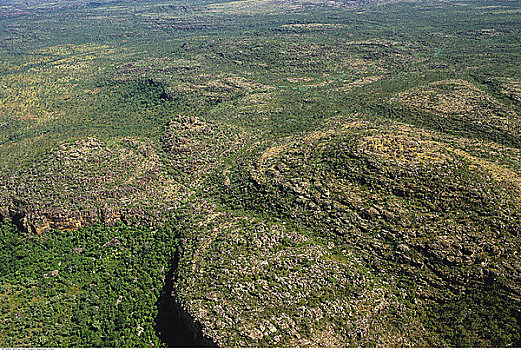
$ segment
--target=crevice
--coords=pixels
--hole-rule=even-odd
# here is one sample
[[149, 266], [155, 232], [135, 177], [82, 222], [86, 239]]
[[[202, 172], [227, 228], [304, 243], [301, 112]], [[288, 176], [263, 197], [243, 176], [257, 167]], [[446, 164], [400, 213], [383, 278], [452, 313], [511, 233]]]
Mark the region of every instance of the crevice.
[[25, 219], [25, 215], [24, 213], [20, 213], [16, 212], [18, 213], [14, 213], [11, 217], [12, 224], [15, 225], [20, 232], [26, 232], [28, 231], [23, 222], [24, 217]]
[[156, 319], [156, 332], [161, 341], [168, 347], [217, 347], [213, 341], [204, 336], [201, 324], [193, 319], [193, 317], [186, 312], [178, 302], [173, 294], [173, 285], [177, 278], [177, 271], [179, 259], [179, 252], [177, 249], [174, 256], [170, 264], [171, 268], [166, 276], [165, 283], [160, 297], [157, 302], [158, 312]]

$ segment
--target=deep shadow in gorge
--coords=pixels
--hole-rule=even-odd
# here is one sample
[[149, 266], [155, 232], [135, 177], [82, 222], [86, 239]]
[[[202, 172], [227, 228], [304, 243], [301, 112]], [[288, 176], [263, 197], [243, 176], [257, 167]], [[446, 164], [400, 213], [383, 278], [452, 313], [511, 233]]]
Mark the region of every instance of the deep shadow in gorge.
[[157, 303], [158, 311], [158, 315], [156, 318], [156, 331], [158, 336], [167, 347], [217, 347], [214, 343], [203, 335], [201, 325], [192, 318], [177, 302], [172, 294], [174, 281], [177, 279], [177, 270], [179, 258], [179, 253], [177, 249], [174, 256], [170, 264], [171, 267], [166, 277], [164, 286], [160, 297]]

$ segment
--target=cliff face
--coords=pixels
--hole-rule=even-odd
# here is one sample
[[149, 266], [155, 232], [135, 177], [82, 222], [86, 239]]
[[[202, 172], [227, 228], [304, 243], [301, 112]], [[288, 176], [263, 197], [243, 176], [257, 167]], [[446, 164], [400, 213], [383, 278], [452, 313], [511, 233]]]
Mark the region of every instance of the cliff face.
[[11, 221], [23, 231], [38, 234], [52, 229], [69, 230], [97, 223], [111, 225], [120, 221], [130, 224], [160, 222], [163, 214], [174, 208], [179, 201], [186, 196], [187, 192], [167, 175], [157, 154], [147, 141], [129, 138], [122, 139], [109, 144], [90, 138], [72, 143], [62, 143], [57, 149], [49, 151], [42, 156], [32, 160], [30, 166], [17, 169], [1, 176], [2, 186], [1, 197], [4, 204], [0, 211], [0, 220]]
[[6, 211], [2, 221], [10, 221], [22, 231], [39, 235], [53, 229], [60, 230], [71, 230], [100, 223], [111, 226], [118, 222], [129, 224], [143, 223], [147, 222], [151, 223], [155, 221], [144, 208], [139, 208], [121, 209], [117, 207], [113, 207], [97, 208], [97, 205], [93, 205], [93, 209], [86, 209], [82, 211], [70, 210], [63, 208], [53, 208], [37, 210], [33, 210], [30, 206], [18, 211]]

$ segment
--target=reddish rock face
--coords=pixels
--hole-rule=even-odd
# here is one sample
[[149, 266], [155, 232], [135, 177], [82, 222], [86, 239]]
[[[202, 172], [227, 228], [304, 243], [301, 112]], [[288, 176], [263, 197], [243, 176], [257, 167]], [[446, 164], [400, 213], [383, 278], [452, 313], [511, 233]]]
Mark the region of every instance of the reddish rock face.
[[148, 214], [144, 208], [131, 208], [122, 210], [118, 208], [102, 209], [95, 209], [79, 211], [68, 211], [65, 209], [56, 209], [31, 211], [15, 214], [10, 217], [6, 216], [4, 221], [12, 220], [22, 231], [39, 235], [53, 229], [65, 231], [77, 229], [81, 227], [92, 225], [99, 223], [111, 226], [119, 222], [128, 223], [140, 222], [145, 223], [150, 223], [154, 221], [154, 218]]
[[181, 191], [177, 183], [168, 177], [153, 147], [143, 141], [130, 138], [123, 139], [119, 144], [109, 145], [95, 139], [89, 138], [70, 144], [63, 144], [36, 161], [32, 167], [19, 169], [0, 179], [0, 199], [5, 205], [0, 208], [0, 220], [11, 221], [23, 231], [38, 234], [54, 229], [61, 230], [74, 230], [80, 227], [99, 223], [113, 226], [116, 222], [146, 224], [161, 220], [162, 214], [168, 212], [168, 208], [174, 208], [181, 197], [187, 195], [186, 190]]

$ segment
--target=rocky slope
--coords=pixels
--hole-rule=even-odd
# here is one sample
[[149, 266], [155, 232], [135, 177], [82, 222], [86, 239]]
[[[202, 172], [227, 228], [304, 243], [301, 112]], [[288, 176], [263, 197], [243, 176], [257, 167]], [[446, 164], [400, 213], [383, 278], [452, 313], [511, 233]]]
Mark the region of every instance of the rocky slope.
[[24, 231], [39, 234], [54, 229], [69, 230], [100, 222], [109, 225], [122, 221], [126, 223], [150, 223], [160, 221], [164, 214], [173, 209], [189, 192], [169, 177], [158, 155], [148, 141], [131, 138], [125, 138], [109, 144], [93, 138], [88, 138], [73, 142], [60, 144], [58, 148], [47, 152], [39, 157], [29, 160], [30, 165], [25, 161], [17, 168], [1, 175], [1, 196], [3, 205], [0, 209], [0, 219], [12, 222]]
[[[209, 204], [195, 206], [188, 211], [195, 222], [187, 227], [177, 292], [186, 308], [204, 327], [205, 333], [221, 346], [433, 346], [461, 345], [488, 346], [495, 343], [512, 344], [520, 340], [503, 330], [510, 327], [519, 328], [521, 267], [518, 256], [520, 217], [520, 154], [518, 149], [456, 137], [450, 138], [406, 125], [354, 117], [335, 121], [327, 129], [281, 140], [274, 145], [252, 151], [251, 161], [211, 181], [220, 183], [215, 191], [229, 207], [247, 209], [242, 215]], [[469, 303], [479, 305], [473, 313], [460, 318]], [[502, 319], [496, 327], [489, 323], [492, 319]], [[452, 327], [446, 323], [451, 317], [457, 317]], [[488, 323], [486, 332], [480, 327]]]
[[[24, 230], [38, 234], [50, 229], [72, 229], [97, 222], [157, 223], [169, 212], [179, 217], [178, 228], [183, 236], [172, 296], [185, 314], [201, 327], [203, 336], [219, 346], [464, 346], [518, 345], [521, 297], [520, 232], [521, 153], [517, 148], [439, 133], [364, 115], [332, 118], [316, 131], [254, 143], [247, 133], [229, 133], [224, 125], [199, 118], [180, 116], [170, 122], [163, 139], [166, 164], [177, 170], [177, 178], [190, 184], [199, 196], [193, 196], [167, 174], [160, 156], [144, 141], [126, 138], [110, 145], [92, 138], [62, 145], [32, 167], [3, 178], [5, 202], [4, 217], [9, 217]], [[472, 305], [477, 305], [472, 313], [466, 314]]]
[[[515, 0], [414, 1], [300, 1], [258, 0], [206, 2], [188, 0], [182, 4], [156, 1], [99, 1], [66, 6], [58, 0], [44, 4], [22, 1], [0, 6], [0, 64], [0, 219], [19, 227], [0, 226], [4, 255], [0, 266], [9, 276], [0, 280], [0, 324], [11, 333], [0, 332], [0, 344], [31, 346], [89, 344], [104, 346], [159, 345], [156, 298], [160, 297], [197, 332], [200, 343], [234, 346], [386, 346], [464, 347], [521, 346], [521, 128], [521, 79], [519, 67], [520, 8]], [[85, 317], [75, 316], [76, 294], [87, 307]], [[81, 320], [73, 325], [93, 338], [82, 337], [67, 320]], [[101, 323], [97, 322], [101, 305], [107, 305]], [[138, 325], [130, 315], [142, 314]], [[86, 276], [98, 281], [94, 289]], [[160, 317], [168, 320], [168, 309]]]

